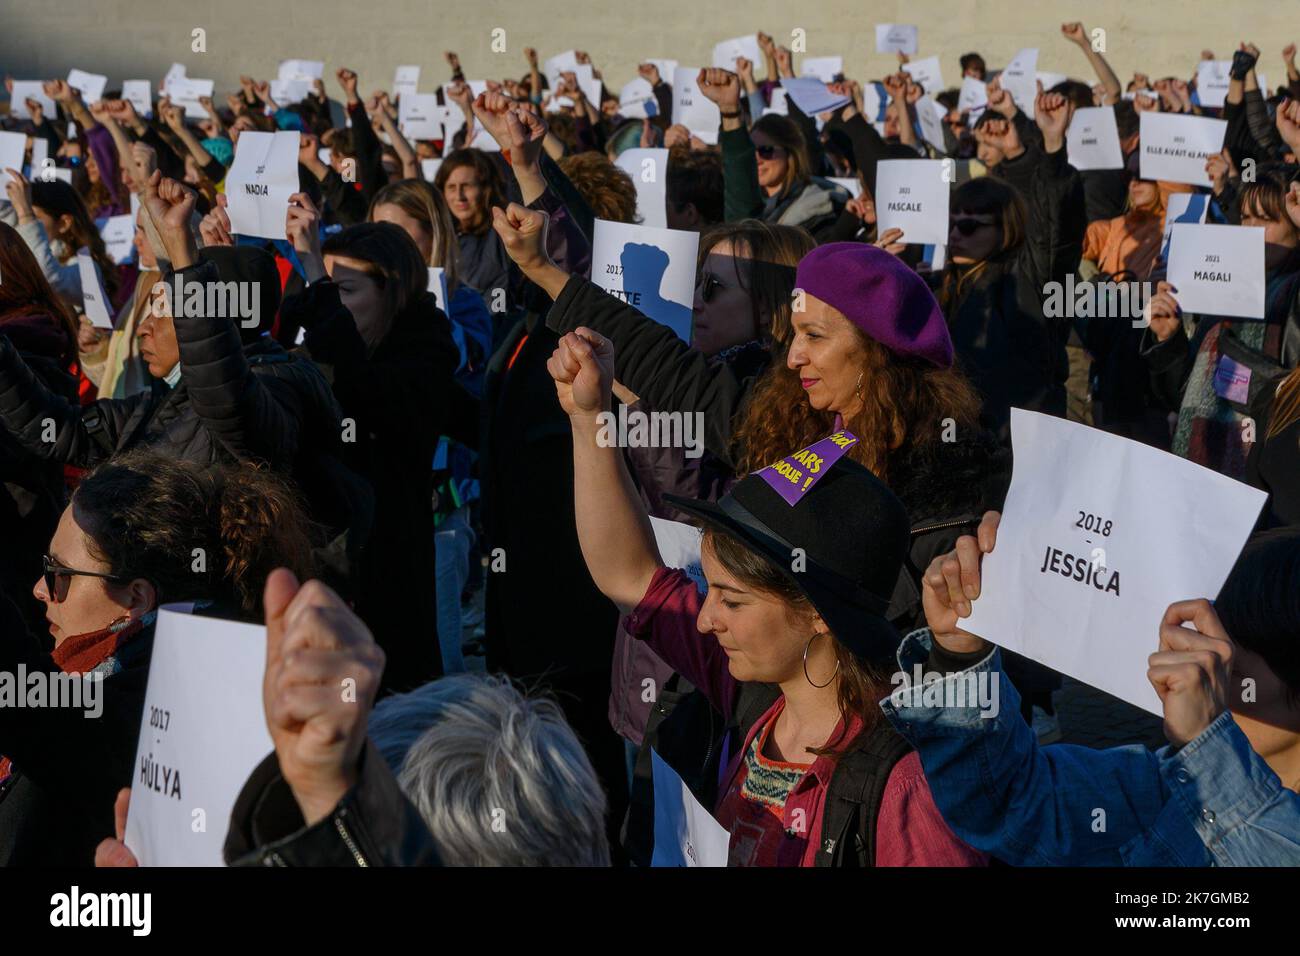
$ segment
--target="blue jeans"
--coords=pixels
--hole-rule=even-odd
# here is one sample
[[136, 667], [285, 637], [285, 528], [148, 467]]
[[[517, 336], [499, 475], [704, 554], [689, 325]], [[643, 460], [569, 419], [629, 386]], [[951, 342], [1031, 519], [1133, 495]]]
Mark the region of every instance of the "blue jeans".
[[469, 555], [476, 538], [468, 522], [468, 506], [462, 506], [443, 520], [435, 534], [436, 560], [437, 620], [440, 649], [444, 674], [465, 673], [466, 667], [462, 651], [462, 628], [461, 596], [469, 577]]

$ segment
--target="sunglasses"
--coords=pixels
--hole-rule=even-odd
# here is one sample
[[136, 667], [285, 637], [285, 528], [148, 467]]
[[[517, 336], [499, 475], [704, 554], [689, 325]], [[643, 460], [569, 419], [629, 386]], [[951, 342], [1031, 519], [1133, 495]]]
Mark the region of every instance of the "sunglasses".
[[970, 236], [983, 227], [996, 225], [996, 223], [984, 220], [977, 217], [967, 216], [953, 216], [950, 221], [951, 227], [956, 229], [962, 236]]
[[48, 555], [42, 555], [43, 577], [47, 592], [51, 600], [56, 603], [60, 602], [58, 582], [60, 578], [75, 576], [82, 576], [95, 577], [107, 580], [121, 582], [129, 580], [121, 576], [105, 573], [72, 569], [59, 564]]
[[784, 154], [783, 148], [775, 145], [760, 145], [754, 147], [757, 155], [762, 159], [769, 160]]
[[700, 294], [702, 302], [709, 303], [712, 299], [718, 290], [724, 288], [723, 283], [715, 276], [709, 272], [703, 272], [701, 278], [701, 285]]

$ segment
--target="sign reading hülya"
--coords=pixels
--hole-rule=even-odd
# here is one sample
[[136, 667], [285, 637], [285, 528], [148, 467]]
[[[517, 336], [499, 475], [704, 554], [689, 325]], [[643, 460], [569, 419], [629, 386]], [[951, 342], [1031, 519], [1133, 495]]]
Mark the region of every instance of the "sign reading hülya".
[[233, 233], [270, 239], [284, 239], [289, 197], [299, 190], [298, 167], [299, 133], [295, 131], [270, 133], [246, 131], [239, 136], [234, 160], [226, 179], [227, 211]]

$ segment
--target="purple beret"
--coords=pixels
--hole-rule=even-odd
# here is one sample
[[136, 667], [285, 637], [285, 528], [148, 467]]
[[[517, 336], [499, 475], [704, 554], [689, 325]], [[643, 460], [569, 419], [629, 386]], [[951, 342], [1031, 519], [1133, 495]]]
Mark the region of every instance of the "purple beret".
[[866, 243], [840, 242], [818, 246], [799, 261], [796, 286], [838, 310], [869, 337], [897, 354], [919, 357], [941, 368], [951, 368], [954, 358], [953, 347], [944, 315], [925, 281], [894, 255]]

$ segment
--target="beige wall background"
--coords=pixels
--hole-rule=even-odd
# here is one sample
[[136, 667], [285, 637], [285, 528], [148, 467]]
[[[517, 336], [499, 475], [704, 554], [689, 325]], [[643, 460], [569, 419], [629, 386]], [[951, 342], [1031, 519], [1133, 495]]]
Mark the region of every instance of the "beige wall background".
[[[173, 60], [187, 64], [189, 76], [215, 79], [219, 95], [236, 88], [241, 72], [272, 77], [280, 58], [323, 59], [329, 71], [344, 64], [361, 72], [363, 91], [390, 86], [396, 64], [420, 63], [422, 91], [450, 78], [441, 51], [457, 50], [469, 78], [497, 78], [524, 72], [523, 47], [536, 46], [543, 58], [573, 48], [588, 51], [614, 89], [634, 76], [636, 63], [644, 57], [671, 57], [688, 66], [708, 65], [713, 43], [761, 28], [788, 46], [794, 28], [806, 31], [807, 55], [844, 55], [846, 73], [861, 80], [877, 78], [891, 66], [891, 57], [873, 52], [875, 23], [913, 23], [920, 27], [920, 56], [940, 55], [947, 85], [959, 80], [958, 57], [972, 48], [982, 53], [992, 68], [1000, 68], [1020, 47], [1040, 48], [1039, 69], [1092, 80], [1082, 53], [1059, 34], [1061, 22], [1082, 18], [1086, 27], [1106, 30], [1107, 56], [1123, 83], [1139, 68], [1153, 76], [1190, 76], [1203, 47], [1226, 59], [1241, 40], [1252, 40], [1263, 50], [1261, 69], [1274, 86], [1285, 77], [1280, 52], [1284, 44], [1300, 38], [1300, 5], [1293, 0], [1051, 0], [897, 0], [885, 3], [862, 0], [748, 0], [461, 0], [52, 0], [0, 0], [0, 70], [20, 79], [63, 77], [72, 66], [108, 75], [110, 88], [129, 78], [149, 78], [156, 86]], [[205, 29], [207, 52], [191, 53], [191, 30]], [[492, 51], [492, 30], [505, 29], [505, 53]]]

